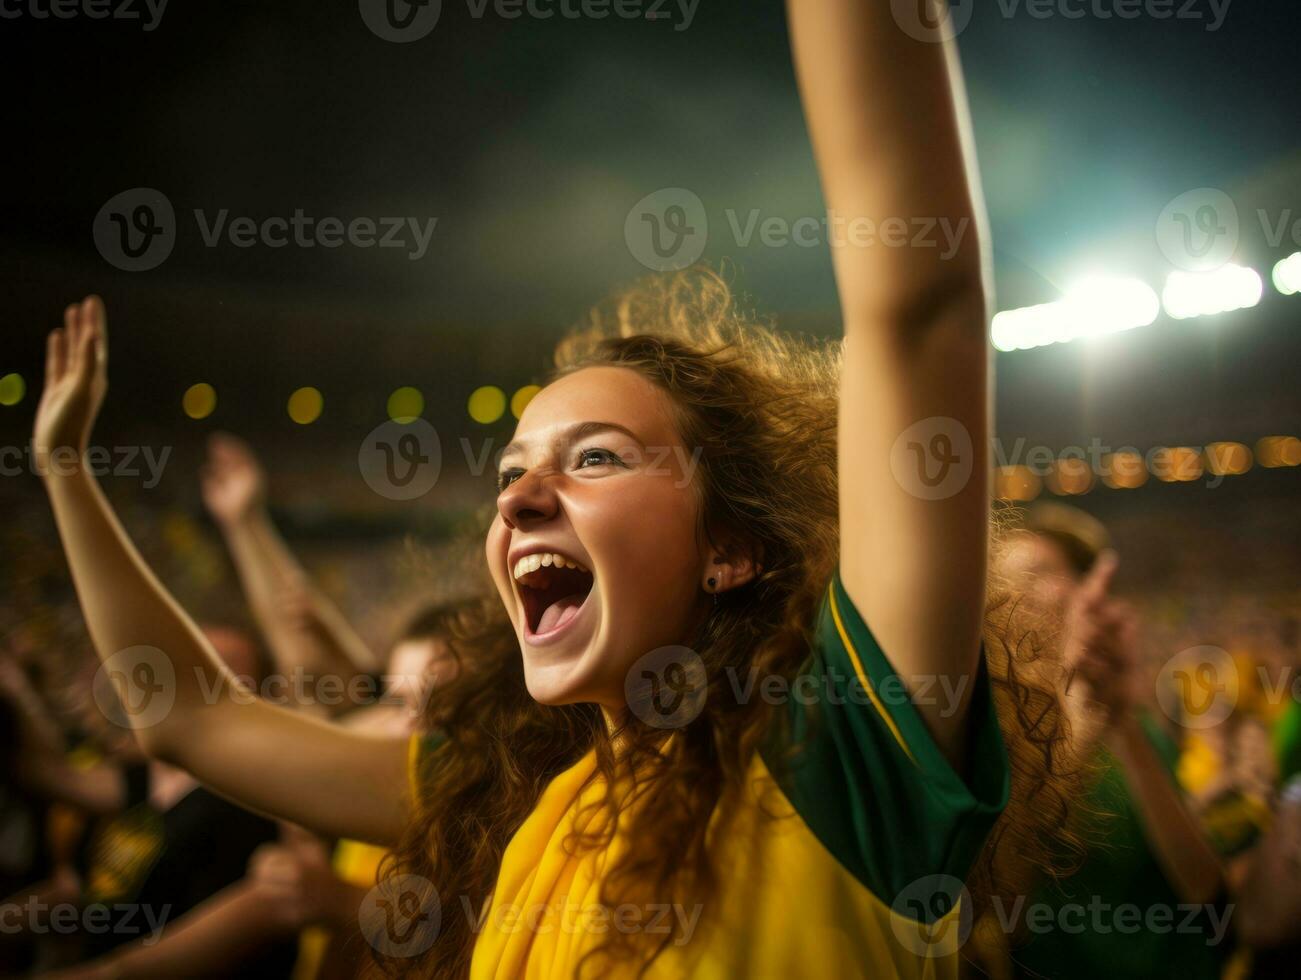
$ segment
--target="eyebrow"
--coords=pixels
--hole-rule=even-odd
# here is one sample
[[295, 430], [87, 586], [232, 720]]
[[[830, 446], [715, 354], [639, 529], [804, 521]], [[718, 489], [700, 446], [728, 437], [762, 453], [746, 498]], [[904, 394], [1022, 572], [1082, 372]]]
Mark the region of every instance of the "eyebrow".
[[[564, 432], [560, 440], [569, 444], [586, 438], [599, 432], [612, 431], [618, 431], [628, 436], [644, 449], [645, 445], [631, 430], [626, 427], [613, 422], [605, 421], [586, 421], [569, 426]], [[515, 452], [523, 451], [526, 447], [522, 441], [516, 440], [506, 446], [502, 454], [503, 458]]]

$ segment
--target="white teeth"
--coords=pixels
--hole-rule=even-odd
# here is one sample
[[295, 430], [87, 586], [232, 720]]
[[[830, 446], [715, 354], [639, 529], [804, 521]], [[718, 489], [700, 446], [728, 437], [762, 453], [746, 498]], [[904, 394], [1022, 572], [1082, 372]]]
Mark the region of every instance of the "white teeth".
[[573, 568], [587, 574], [589, 570], [576, 561], [555, 553], [536, 553], [519, 558], [513, 570], [513, 578], [518, 579], [543, 567]]

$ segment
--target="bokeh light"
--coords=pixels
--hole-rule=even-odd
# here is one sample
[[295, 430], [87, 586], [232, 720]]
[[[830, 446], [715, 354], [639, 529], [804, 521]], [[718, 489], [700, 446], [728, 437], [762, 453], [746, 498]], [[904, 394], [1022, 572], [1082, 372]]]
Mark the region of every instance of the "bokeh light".
[[290, 418], [296, 423], [302, 425], [310, 424], [318, 419], [323, 409], [323, 397], [319, 390], [310, 386], [305, 386], [294, 391], [289, 398], [287, 408]]
[[1214, 475], [1241, 475], [1250, 470], [1253, 462], [1253, 454], [1246, 445], [1235, 442], [1215, 442], [1206, 446], [1204, 453], [1204, 464], [1207, 471]]
[[1105, 455], [1102, 460], [1102, 482], [1108, 487], [1114, 489], [1133, 489], [1143, 486], [1148, 480], [1149, 475], [1143, 457], [1137, 452], [1122, 451]]
[[1171, 483], [1190, 482], [1200, 479], [1204, 471], [1201, 453], [1190, 447], [1164, 447], [1153, 451], [1150, 467], [1152, 475], [1163, 482]]
[[497, 421], [504, 414], [506, 407], [506, 397], [503, 390], [495, 386], [482, 386], [474, 391], [470, 396], [468, 402], [468, 411], [471, 418], [481, 424], [490, 424]]
[[424, 409], [424, 401], [422, 393], [414, 387], [405, 386], [397, 389], [390, 394], [387, 403], [387, 411], [390, 419], [401, 424], [408, 424], [420, 416]]
[[996, 499], [1011, 501], [1032, 501], [1042, 492], [1042, 479], [1028, 466], [1014, 465], [998, 467], [995, 477], [994, 495]]
[[1274, 468], [1296, 466], [1301, 465], [1301, 440], [1294, 436], [1269, 436], [1261, 439], [1256, 443], [1255, 454], [1257, 459], [1263, 467]]
[[20, 374], [10, 373], [0, 378], [0, 405], [13, 406], [21, 402], [25, 394], [26, 388], [24, 379]]
[[1094, 476], [1087, 461], [1077, 457], [1066, 457], [1057, 461], [1047, 475], [1047, 483], [1050, 490], [1057, 495], [1079, 495], [1087, 493], [1094, 486]]
[[216, 407], [217, 399], [215, 390], [211, 384], [205, 383], [196, 383], [188, 388], [182, 397], [182, 409], [189, 418], [197, 420], [203, 419], [212, 414]]
[[518, 389], [512, 397], [510, 406], [512, 414], [516, 419], [520, 418], [528, 405], [541, 389], [539, 385], [528, 385]]

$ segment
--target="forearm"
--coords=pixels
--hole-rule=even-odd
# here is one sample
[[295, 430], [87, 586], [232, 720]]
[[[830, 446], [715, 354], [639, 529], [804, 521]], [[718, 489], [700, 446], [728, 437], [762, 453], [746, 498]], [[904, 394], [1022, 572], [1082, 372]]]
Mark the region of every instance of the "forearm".
[[1122, 764], [1128, 789], [1140, 815], [1145, 837], [1168, 881], [1182, 900], [1199, 904], [1214, 900], [1223, 889], [1225, 879], [1222, 863], [1183, 800], [1171, 777], [1146, 736], [1136, 716], [1131, 711], [1118, 722], [1108, 741], [1113, 752]]
[[[919, 42], [900, 29], [888, 0], [788, 0], [788, 12], [796, 70], [825, 198], [833, 221], [833, 251], [847, 332], [897, 316], [915, 325], [919, 304], [942, 304], [951, 292], [978, 294], [981, 284], [978, 197], [965, 99], [953, 44]], [[929, 227], [927, 248], [914, 241], [918, 229]], [[943, 13], [947, 17], [947, 3], [925, 0]], [[876, 235], [855, 234], [873, 228]]]
[[151, 942], [136, 942], [92, 965], [98, 975], [108, 980], [125, 980], [187, 976], [229, 976], [270, 943], [292, 937], [293, 931], [282, 928], [275, 909], [269, 909], [248, 879], [227, 888], [202, 904]]
[[[369, 650], [339, 611], [312, 584], [305, 570], [284, 541], [264, 508], [257, 508], [246, 517], [223, 526], [223, 532], [251, 608], [281, 671], [290, 672], [296, 669], [347, 674], [373, 669], [373, 658]], [[305, 589], [314, 608], [314, 625], [310, 630], [288, 621], [283, 610], [284, 595], [289, 589]]]
[[228, 691], [234, 680], [193, 623], [148, 568], [117, 519], [95, 480], [82, 468], [73, 474], [46, 478], [55, 519], [87, 626], [98, 656], [105, 662], [120, 660], [129, 673], [131, 656], [114, 657], [132, 648], [146, 647], [159, 652], [150, 659], [150, 683], [164, 682], [157, 670], [170, 668], [176, 701], [163, 718], [152, 717], [158, 712], [127, 713], [141, 743], [151, 753], [164, 755], [174, 748], [186, 719], [212, 700], [205, 692]]

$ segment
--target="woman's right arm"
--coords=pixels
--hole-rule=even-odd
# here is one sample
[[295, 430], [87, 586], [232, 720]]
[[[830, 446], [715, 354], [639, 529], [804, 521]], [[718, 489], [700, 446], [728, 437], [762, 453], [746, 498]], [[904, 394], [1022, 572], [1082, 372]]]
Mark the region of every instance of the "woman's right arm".
[[63, 328], [51, 332], [47, 350], [46, 384], [37, 413], [33, 441], [73, 579], [95, 649], [117, 685], [137, 740], [148, 753], [184, 768], [217, 791], [249, 807], [307, 827], [328, 837], [345, 836], [382, 843], [396, 841], [405, 816], [407, 741], [345, 731], [250, 697], [227, 669], [194, 624], [147, 567], [116, 518], [93, 475], [82, 465], [90, 432], [107, 387], [107, 336], [103, 304], [96, 296], [66, 309]]

